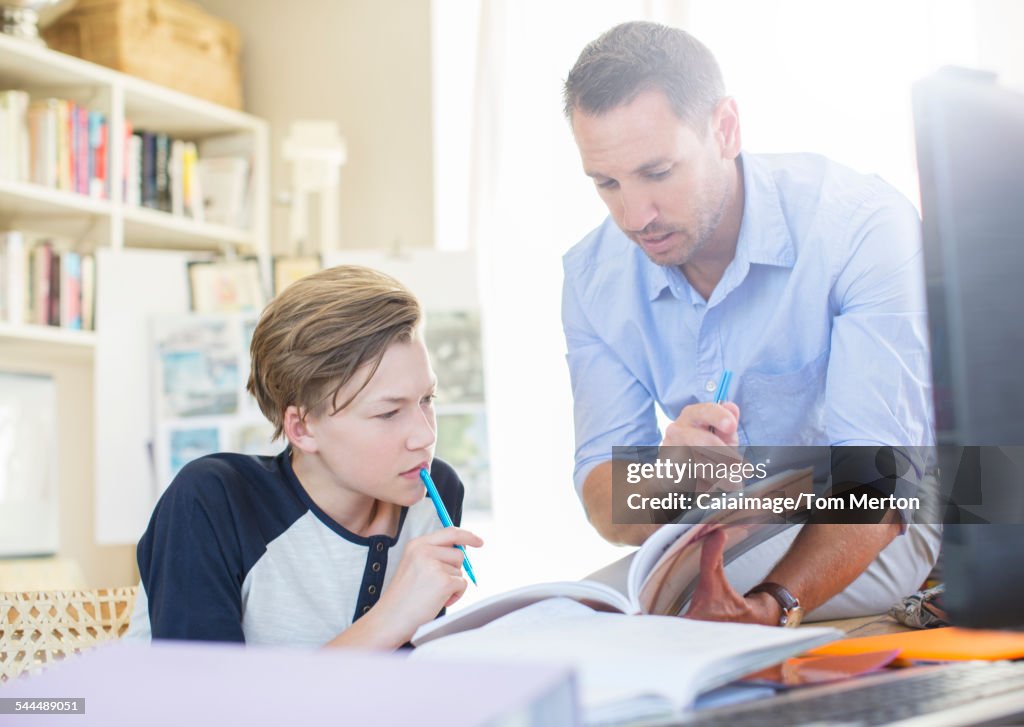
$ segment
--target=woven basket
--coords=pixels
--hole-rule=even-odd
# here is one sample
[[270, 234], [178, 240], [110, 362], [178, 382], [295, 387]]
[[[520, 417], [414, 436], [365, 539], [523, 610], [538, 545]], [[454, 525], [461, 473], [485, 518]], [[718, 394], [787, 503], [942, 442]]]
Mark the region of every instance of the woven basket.
[[138, 587], [65, 591], [0, 592], [0, 683], [74, 653], [79, 653], [102, 642], [117, 639], [127, 631]]
[[74, 7], [41, 32], [49, 47], [168, 87], [236, 109], [242, 108], [241, 74], [239, 61], [241, 41], [237, 28], [228, 22], [210, 15], [195, 4], [181, 0], [78, 0]]

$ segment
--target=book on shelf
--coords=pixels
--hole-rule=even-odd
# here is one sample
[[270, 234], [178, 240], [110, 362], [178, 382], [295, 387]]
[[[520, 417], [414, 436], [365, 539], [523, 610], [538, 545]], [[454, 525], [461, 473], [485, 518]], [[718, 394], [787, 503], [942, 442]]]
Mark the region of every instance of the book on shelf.
[[27, 178], [29, 173], [28, 148], [28, 118], [29, 96], [24, 90], [5, 90], [0, 92], [0, 178], [17, 181], [21, 181]]
[[14, 323], [25, 323], [27, 317], [29, 288], [27, 284], [28, 276], [28, 259], [24, 236], [19, 230], [3, 233], [0, 257], [3, 261], [3, 275], [0, 279], [0, 285], [3, 285], [3, 293], [0, 297], [4, 302], [3, 320]]
[[45, 241], [32, 247], [29, 258], [30, 262], [30, 272], [29, 279], [30, 293], [29, 297], [30, 307], [28, 321], [36, 325], [48, 325], [50, 316], [51, 287], [53, 259], [53, 247], [50, 242]]
[[244, 228], [247, 223], [247, 199], [249, 179], [249, 163], [247, 159], [239, 157], [201, 157], [198, 162], [198, 177], [202, 189], [204, 217], [209, 222], [234, 227]]
[[161, 211], [171, 212], [170, 157], [170, 137], [164, 133], [155, 133], [153, 172], [155, 176], [154, 188], [155, 192], [155, 208]]
[[721, 529], [726, 538], [725, 557], [727, 563], [792, 525], [787, 522], [787, 516], [742, 507], [730, 508], [726, 499], [750, 501], [754, 498], [798, 497], [800, 493], [811, 493], [813, 485], [813, 468], [808, 468], [780, 472], [748, 486], [739, 493], [721, 493], [721, 508], [713, 510], [697, 522], [670, 523], [659, 528], [633, 553], [600, 570], [583, 580], [533, 584], [487, 598], [424, 625], [413, 635], [412, 644], [419, 646], [439, 638], [482, 626], [511, 612], [549, 598], [567, 597], [595, 609], [631, 615], [642, 614], [677, 616], [683, 612], [697, 584], [702, 542], [713, 532]]
[[70, 250], [60, 254], [59, 265], [60, 284], [59, 303], [60, 310], [58, 320], [60, 326], [73, 330], [82, 330], [82, 281], [81, 254]]

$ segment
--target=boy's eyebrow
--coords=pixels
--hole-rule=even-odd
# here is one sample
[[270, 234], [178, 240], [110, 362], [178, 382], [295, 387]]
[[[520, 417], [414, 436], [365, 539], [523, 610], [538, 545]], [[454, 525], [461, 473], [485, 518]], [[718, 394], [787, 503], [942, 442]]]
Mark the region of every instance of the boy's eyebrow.
[[[370, 403], [380, 403], [384, 402], [389, 403], [396, 403], [398, 404], [410, 401], [413, 397], [401, 396], [383, 396], [371, 401]], [[436, 377], [432, 379], [432, 382], [430, 388], [432, 390], [436, 388], [438, 383]]]

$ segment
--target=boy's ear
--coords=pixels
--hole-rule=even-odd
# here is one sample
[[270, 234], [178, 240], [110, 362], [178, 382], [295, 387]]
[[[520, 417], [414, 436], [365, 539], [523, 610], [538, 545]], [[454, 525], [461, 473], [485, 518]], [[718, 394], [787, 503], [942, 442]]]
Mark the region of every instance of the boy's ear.
[[285, 410], [283, 425], [283, 433], [293, 447], [307, 454], [317, 453], [318, 449], [317, 441], [302, 412], [297, 406], [291, 405]]

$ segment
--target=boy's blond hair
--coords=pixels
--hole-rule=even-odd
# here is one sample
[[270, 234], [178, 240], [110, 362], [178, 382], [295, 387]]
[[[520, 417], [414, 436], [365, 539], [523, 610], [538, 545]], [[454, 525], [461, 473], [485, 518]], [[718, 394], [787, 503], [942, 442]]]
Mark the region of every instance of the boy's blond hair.
[[264, 308], [254, 332], [250, 349], [252, 367], [246, 388], [255, 398], [262, 412], [275, 427], [273, 440], [283, 433], [285, 412], [289, 406], [296, 405], [304, 417], [308, 415], [318, 416], [329, 410], [333, 414], [347, 406], [358, 392], [344, 402], [337, 402], [338, 393], [365, 364], [371, 365], [369, 380], [376, 371], [387, 348], [394, 342], [411, 340], [421, 319], [421, 308], [413, 294], [398, 281], [378, 271], [358, 266], [338, 266], [310, 275], [291, 284]]

